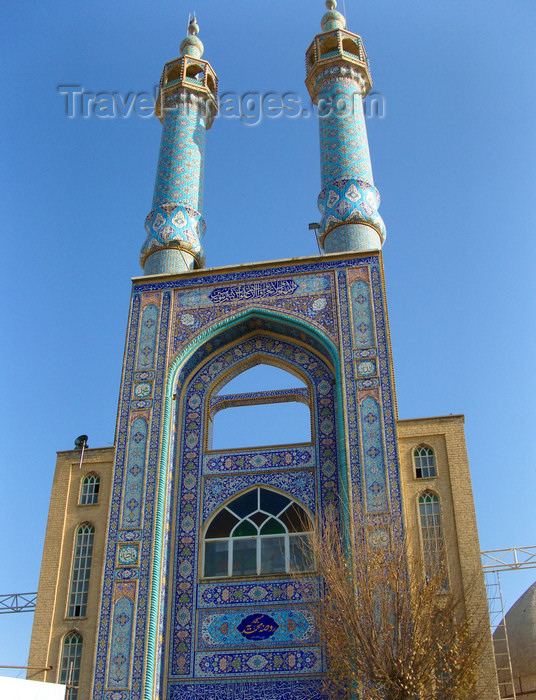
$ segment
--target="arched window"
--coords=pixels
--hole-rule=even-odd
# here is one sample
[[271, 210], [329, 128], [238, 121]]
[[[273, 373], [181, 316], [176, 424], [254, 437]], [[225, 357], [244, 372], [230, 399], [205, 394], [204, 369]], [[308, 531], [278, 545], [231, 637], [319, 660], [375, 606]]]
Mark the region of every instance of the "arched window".
[[100, 484], [100, 480], [98, 476], [93, 474], [89, 474], [83, 479], [81, 488], [79, 505], [90, 505], [97, 504]]
[[331, 36], [322, 41], [320, 45], [320, 50], [321, 58], [329, 54], [333, 54], [339, 49], [337, 37]]
[[87, 599], [90, 575], [94, 534], [94, 527], [88, 524], [79, 526], [76, 536], [71, 578], [71, 583], [68, 608], [67, 617], [86, 617]]
[[80, 667], [82, 648], [82, 637], [77, 631], [70, 631], [64, 638], [62, 646], [58, 683], [67, 685], [66, 700], [77, 700], [79, 681]]
[[445, 583], [444, 588], [448, 589], [448, 579], [446, 569], [445, 549], [441, 518], [440, 503], [439, 498], [436, 494], [426, 491], [419, 498], [419, 511], [421, 530], [424, 565], [427, 578], [439, 575], [445, 575]]
[[426, 478], [433, 478], [437, 476], [435, 457], [433, 449], [425, 446], [422, 446], [415, 449], [413, 454], [415, 467], [415, 474], [417, 479]]
[[264, 363], [260, 363], [253, 367], [247, 368], [228, 382], [212, 397], [211, 408], [213, 419], [211, 425], [212, 435], [209, 441], [209, 448], [214, 450], [239, 449], [262, 446], [304, 443], [310, 443], [312, 439], [312, 423], [308, 389], [304, 381], [288, 371]]
[[281, 493], [261, 487], [257, 487], [242, 494], [223, 507], [211, 521], [205, 534], [204, 577], [251, 576], [266, 574], [288, 573], [292, 571], [310, 571], [313, 567], [313, 562], [309, 554], [312, 525], [310, 519], [304, 509], [289, 497]]

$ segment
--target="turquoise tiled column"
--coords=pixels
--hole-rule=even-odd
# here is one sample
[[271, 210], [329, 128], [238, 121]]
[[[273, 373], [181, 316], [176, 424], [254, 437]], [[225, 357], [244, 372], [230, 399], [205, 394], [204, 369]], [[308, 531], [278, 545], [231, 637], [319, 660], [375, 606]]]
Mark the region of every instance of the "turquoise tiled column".
[[323, 33], [316, 36], [306, 54], [307, 86], [314, 103], [318, 105], [319, 119], [321, 166], [321, 191], [317, 201], [322, 217], [318, 234], [319, 242], [324, 252], [365, 251], [380, 249], [385, 239], [385, 226], [378, 212], [380, 197], [373, 180], [363, 107], [363, 101], [371, 86], [366, 54], [360, 37], [345, 30], [345, 18], [335, 10], [336, 0], [327, 0], [328, 11], [322, 19]]
[[145, 222], [147, 237], [141, 251], [140, 261], [145, 275], [162, 274], [174, 274], [204, 266], [204, 257], [201, 242], [205, 227], [202, 216], [205, 145], [206, 130], [211, 126], [216, 110], [217, 78], [209, 63], [202, 59], [203, 45], [197, 36], [198, 26], [194, 18], [189, 27], [189, 35], [181, 44], [181, 57], [165, 65], [161, 80], [157, 112], [162, 124], [162, 133], [152, 208]]

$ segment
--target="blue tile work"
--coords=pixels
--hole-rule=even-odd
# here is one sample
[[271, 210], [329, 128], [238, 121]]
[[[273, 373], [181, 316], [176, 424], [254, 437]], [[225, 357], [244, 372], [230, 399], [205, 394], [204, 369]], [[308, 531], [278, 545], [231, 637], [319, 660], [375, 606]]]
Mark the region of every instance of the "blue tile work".
[[[164, 274], [181, 272], [203, 264], [201, 238], [204, 232], [204, 223], [202, 219], [206, 121], [206, 98], [183, 90], [168, 96], [165, 102], [162, 132], [152, 208], [145, 221], [146, 239], [141, 249], [140, 263], [146, 274]], [[175, 269], [169, 270], [170, 262], [174, 264]], [[172, 255], [167, 255], [168, 249]]]
[[130, 433], [122, 510], [121, 528], [137, 528], [141, 526], [142, 498], [142, 492], [146, 457], [148, 426], [145, 418], [136, 418], [132, 423]]
[[136, 369], [138, 372], [144, 370], [150, 370], [154, 368], [154, 362], [155, 350], [158, 328], [158, 309], [156, 305], [152, 304], [145, 307], [142, 314], [141, 328], [138, 352], [136, 362]]
[[318, 101], [326, 104], [326, 115], [319, 119], [319, 127], [321, 162], [321, 186], [323, 190], [334, 181], [342, 179], [361, 179], [369, 185], [374, 184], [364, 116], [362, 94], [360, 83], [360, 73], [355, 67], [341, 70], [341, 66], [335, 65], [327, 69], [318, 78]]
[[314, 446], [309, 447], [299, 447], [284, 449], [262, 450], [242, 452], [231, 452], [211, 453], [203, 457], [203, 473], [207, 474], [220, 473], [241, 470], [255, 471], [277, 469], [284, 469], [294, 467], [310, 467], [315, 465], [316, 453]]
[[365, 484], [365, 496], [368, 512], [384, 512], [388, 510], [386, 475], [383, 453], [383, 432], [381, 424], [381, 415], [379, 403], [374, 398], [367, 396], [361, 403], [360, 407], [361, 427], [363, 444]]
[[[216, 321], [227, 317], [236, 311], [245, 309], [250, 305], [260, 308], [282, 311], [286, 314], [293, 313], [297, 316], [306, 318], [331, 338], [335, 340], [337, 332], [334, 300], [333, 277], [329, 274], [314, 276], [298, 276], [291, 278], [275, 278], [271, 285], [265, 282], [229, 284], [224, 287], [219, 286], [211, 286], [193, 291], [177, 293], [175, 302], [174, 335], [175, 348], [178, 349], [191, 339], [192, 333], [199, 332]], [[243, 298], [249, 294], [249, 298]]]
[[268, 681], [260, 681], [254, 680], [231, 683], [221, 683], [217, 685], [202, 683], [187, 683], [179, 685], [172, 685], [170, 689], [169, 700], [323, 700], [337, 700], [340, 696], [321, 679], [309, 679], [305, 680], [295, 679], [294, 680]]
[[319, 120], [322, 188], [318, 198], [318, 205], [321, 215], [319, 234], [326, 252], [342, 252], [346, 250], [367, 250], [380, 248], [385, 238], [385, 226], [378, 212], [380, 197], [374, 185], [362, 103], [361, 77], [357, 69], [340, 65], [332, 65], [319, 75], [317, 81], [318, 103], [331, 106]]
[[250, 400], [257, 404], [263, 403], [270, 404], [288, 401], [289, 402], [297, 401], [308, 405], [309, 399], [309, 393], [308, 389], [302, 388], [295, 388], [293, 389], [288, 389], [258, 392], [247, 394], [248, 393], [236, 394], [219, 394], [211, 398], [210, 404], [212, 415], [215, 415], [218, 411], [235, 404], [238, 405], [242, 402]]
[[114, 603], [114, 611], [111, 640], [112, 651], [109, 662], [107, 686], [111, 689], [124, 689], [129, 687], [131, 652], [131, 640], [134, 616], [135, 583], [117, 585], [116, 594], [123, 594]]
[[154, 192], [152, 204], [153, 208], [166, 203], [178, 204], [187, 201], [192, 208], [202, 212], [203, 205], [203, 185], [206, 125], [206, 98], [192, 94], [185, 90], [180, 94], [173, 94], [166, 100]]
[[[109, 533], [107, 545], [93, 700], [141, 700], [150, 672], [162, 698], [237, 697], [258, 684], [257, 698], [282, 697], [292, 687], [292, 697], [326, 697], [320, 678], [321, 662], [316, 645], [305, 643], [300, 660], [291, 656], [292, 645], [272, 646], [269, 639], [247, 652], [240, 644], [224, 650], [204, 648], [195, 626], [200, 610], [229, 614], [234, 610], [262, 611], [274, 617], [277, 611], [302, 609], [318, 597], [318, 581], [308, 576], [299, 584], [291, 579], [198, 581], [198, 530], [203, 519], [222, 499], [208, 484], [228, 483], [228, 491], [267, 482], [277, 473], [307, 475], [308, 482], [286, 487], [298, 499], [315, 503], [317, 513], [339, 492], [337, 444], [348, 442], [348, 469], [342, 461], [340, 476], [349, 475], [353, 502], [361, 500], [365, 488], [368, 468], [364, 451], [373, 441], [383, 449], [385, 481], [378, 494], [397, 516], [401, 511], [394, 427], [394, 400], [379, 255], [369, 255], [342, 260], [320, 259], [258, 269], [198, 274], [157, 282], [135, 281], [121, 394]], [[292, 365], [311, 385], [316, 428], [314, 446], [208, 453], [202, 451], [203, 416], [208, 409], [212, 390], [237, 367], [242, 367], [257, 356]], [[126, 494], [129, 429], [138, 418], [147, 421], [148, 437], [140, 528], [120, 522]], [[206, 291], [252, 280], [295, 279], [301, 287], [293, 294], [216, 304], [206, 296]], [[138, 333], [142, 334], [142, 310], [153, 306], [159, 311], [153, 367], [137, 371]], [[133, 640], [122, 647], [112, 630], [122, 611], [113, 603], [120, 600], [118, 585], [137, 584], [131, 620]], [[373, 327], [372, 346], [355, 342], [354, 326], [357, 315], [351, 297], [353, 290], [368, 290], [369, 320]], [[112, 655], [126, 654], [130, 648], [131, 670], [128, 688], [106, 687], [106, 668]], [[221, 310], [177, 341], [177, 324], [183, 314], [190, 313], [196, 324], [201, 314]], [[164, 400], [169, 370], [180, 351], [183, 359], [174, 386], [173, 414]], [[167, 430], [176, 436], [170, 461], [162, 473], [161, 436]], [[139, 553], [136, 562], [119, 564], [118, 543], [135, 545]], [[168, 496], [167, 504], [177, 498], [179, 506], [172, 514], [158, 506], [160, 483], [164, 496], [172, 483], [176, 491]], [[133, 388], [145, 381], [151, 385], [150, 403], [140, 405]], [[374, 404], [379, 429], [365, 434], [363, 422]], [[380, 523], [386, 512], [368, 501], [371, 521]], [[161, 652], [166, 654], [174, 677], [163, 679]], [[246, 681], [243, 674], [275, 676], [273, 682]], [[348, 435], [336, 438], [335, 389], [341, 427]], [[313, 321], [311, 301], [329, 299]], [[333, 365], [342, 372], [342, 381], [333, 386]], [[161, 553], [157, 570], [151, 567], [157, 547]], [[182, 395], [188, 410], [177, 420]], [[178, 537], [167, 543], [175, 521]], [[165, 644], [149, 645], [155, 633]], [[316, 485], [312, 488], [310, 475], [315, 473]], [[311, 289], [302, 284], [309, 276]], [[179, 466], [177, 454], [185, 458]]]
[[[180, 452], [182, 456], [182, 472], [178, 481], [177, 538], [175, 549], [175, 566], [168, 578], [176, 582], [173, 606], [173, 624], [169, 663], [171, 676], [186, 676], [198, 672], [209, 676], [208, 669], [214, 667], [218, 675], [221, 661], [226, 670], [220, 673], [253, 672], [246, 657], [236, 652], [236, 666], [227, 668], [227, 660], [210, 661], [206, 653], [199, 662], [192, 645], [195, 640], [194, 629], [194, 594], [198, 561], [199, 542], [195, 534], [198, 530], [195, 500], [199, 498], [199, 483], [202, 467], [204, 432], [203, 414], [210, 404], [211, 391], [234, 366], [258, 355], [272, 358], [282, 366], [290, 366], [306, 376], [314, 390], [313, 400], [316, 441], [316, 452], [319, 456], [317, 472], [320, 488], [319, 499], [320, 507], [326, 507], [328, 503], [337, 503], [337, 451], [335, 433], [333, 374], [320, 358], [306, 349], [282, 340], [260, 334], [234, 345], [213, 356], [210, 363], [202, 366], [190, 379], [184, 390], [184, 414], [182, 421]], [[294, 674], [301, 668], [308, 673], [319, 670], [320, 656], [304, 655], [294, 668]], [[240, 483], [241, 487], [265, 483], [262, 474], [242, 474]], [[282, 653], [281, 668], [290, 672], [289, 656]], [[273, 656], [263, 657], [262, 665], [272, 668]], [[235, 476], [231, 473], [227, 478], [231, 485]], [[307, 491], [301, 495], [302, 502], [307, 500]], [[299, 494], [296, 482], [295, 489]]]
[[[261, 473], [257, 475], [258, 482], [268, 486], [274, 486], [293, 496], [315, 514], [315, 473], [311, 470], [291, 470], [280, 473], [281, 465], [276, 473], [271, 474]], [[203, 481], [203, 522], [219, 506], [233, 495], [246, 488], [251, 486], [255, 479], [254, 475], [244, 474], [239, 476], [233, 475], [218, 477], [205, 477]]]
[[402, 520], [402, 509], [400, 485], [398, 447], [396, 441], [396, 408], [394, 394], [394, 385], [392, 381], [392, 362], [388, 338], [388, 328], [386, 316], [386, 308], [383, 291], [381, 267], [377, 264], [370, 267], [370, 272], [377, 340], [378, 368], [380, 383], [380, 397], [382, 410], [384, 447], [386, 455], [389, 490], [390, 513]]
[[316, 577], [297, 580], [291, 579], [280, 579], [273, 581], [206, 583], [199, 585], [197, 603], [199, 608], [238, 605], [247, 605], [264, 602], [271, 604], [305, 603], [317, 601], [319, 593], [319, 585]]
[[352, 305], [352, 313], [353, 321], [352, 325], [354, 345], [356, 349], [370, 348], [375, 345], [374, 336], [374, 328], [372, 316], [370, 286], [367, 281], [360, 279], [351, 285], [350, 290], [350, 294]]
[[[242, 307], [244, 302], [283, 296], [295, 296], [305, 294], [317, 294], [330, 291], [332, 286], [332, 275], [328, 274], [307, 275], [301, 276], [295, 274], [302, 271], [300, 267], [283, 268], [284, 277], [279, 276], [282, 270], [270, 270], [270, 277], [275, 276], [273, 282], [262, 281], [265, 275], [261, 273], [257, 282], [243, 282], [237, 285], [229, 283], [251, 279], [255, 280], [258, 276], [245, 273], [239, 274], [233, 273], [224, 276], [220, 275], [208, 277], [201, 282], [207, 286], [186, 285], [195, 287], [191, 290], [184, 290], [177, 294], [175, 306], [178, 310], [192, 307], [199, 308], [234, 301], [241, 302]], [[295, 273], [290, 279], [285, 275]]]
[[[93, 699], [121, 697], [131, 700], [141, 698], [143, 671], [147, 655], [145, 644], [151, 559], [153, 552], [153, 520], [155, 501], [156, 470], [159, 450], [162, 406], [171, 296], [169, 292], [140, 294], [133, 292], [120, 404], [114, 475], [102, 594], [102, 598], [93, 692]], [[138, 380], [150, 380], [155, 379], [153, 406], [143, 411], [134, 410], [134, 416], [143, 417], [150, 426], [149, 445], [145, 467], [145, 487], [143, 497], [143, 524], [141, 530], [126, 529], [120, 531], [120, 516], [124, 499], [123, 494], [128, 432], [132, 407], [133, 384]], [[138, 332], [141, 336], [141, 306], [151, 305], [156, 301], [156, 307], [161, 306], [160, 320], [157, 326], [156, 372], [133, 372], [136, 364]], [[132, 618], [133, 639], [129, 642], [123, 635], [119, 649], [110, 636], [117, 601], [126, 577], [139, 580]], [[112, 658], [117, 651], [124, 654], [125, 645], [129, 646], [132, 659], [128, 691], [118, 691], [107, 686], [106, 673], [108, 658]], [[116, 552], [119, 541], [126, 542], [140, 542], [140, 554], [136, 566], [125, 570], [116, 563]]]
[[368, 225], [355, 223], [342, 224], [332, 229], [325, 237], [323, 243], [323, 248], [325, 253], [339, 252], [345, 250], [379, 250], [382, 246], [382, 240], [376, 229]]
[[291, 649], [263, 650], [247, 652], [236, 651], [232, 653], [200, 652], [196, 655], [196, 662], [195, 673], [196, 677], [208, 677], [236, 675], [241, 676], [267, 674], [275, 676], [319, 673], [323, 670], [320, 647], [302, 647]]
[[[240, 632], [239, 627], [245, 618], [251, 617], [254, 622], [260, 618], [259, 608], [246, 608], [239, 611], [230, 610], [216, 611], [199, 611], [197, 627], [199, 631], [198, 640], [198, 649], [205, 649], [232, 648], [264, 646], [264, 640], [249, 639]], [[269, 636], [271, 646], [294, 645], [315, 645], [318, 641], [318, 636], [314, 620], [314, 615], [310, 608], [293, 606], [292, 609], [281, 609], [269, 610], [268, 619], [274, 622], [275, 631]], [[251, 629], [256, 629], [257, 625], [250, 625]], [[264, 623], [261, 618], [260, 624]]]

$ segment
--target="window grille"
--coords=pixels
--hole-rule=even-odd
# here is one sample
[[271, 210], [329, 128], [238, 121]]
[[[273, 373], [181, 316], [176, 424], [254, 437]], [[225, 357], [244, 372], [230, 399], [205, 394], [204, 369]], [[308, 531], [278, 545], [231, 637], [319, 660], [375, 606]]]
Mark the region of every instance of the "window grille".
[[209, 578], [239, 576], [251, 576], [295, 572], [311, 571], [314, 565], [311, 552], [311, 541], [312, 527], [310, 519], [303, 508], [290, 498], [281, 493], [258, 487], [239, 496], [220, 510], [210, 523], [206, 532], [204, 547], [204, 575]]
[[76, 536], [71, 579], [71, 583], [67, 616], [70, 617], [86, 617], [87, 598], [91, 566], [94, 532], [93, 526], [87, 524], [79, 527]]
[[98, 476], [91, 474], [83, 479], [80, 495], [80, 505], [90, 505], [97, 504], [100, 484], [100, 480]]
[[78, 694], [79, 679], [82, 648], [82, 637], [77, 631], [71, 631], [63, 639], [59, 676], [58, 683], [67, 685], [66, 700], [77, 700]]
[[418, 479], [425, 478], [432, 478], [437, 476], [434, 451], [430, 448], [426, 447], [420, 447], [414, 450], [414, 458], [416, 478]]

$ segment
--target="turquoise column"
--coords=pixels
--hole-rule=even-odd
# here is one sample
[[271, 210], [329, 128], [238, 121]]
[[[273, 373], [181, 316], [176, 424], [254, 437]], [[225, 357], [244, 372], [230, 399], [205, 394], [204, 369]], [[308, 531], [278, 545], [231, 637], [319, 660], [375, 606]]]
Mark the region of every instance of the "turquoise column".
[[197, 36], [199, 28], [194, 17], [189, 26], [189, 34], [180, 45], [181, 57], [166, 64], [162, 73], [156, 114], [162, 122], [162, 133], [152, 206], [145, 222], [147, 237], [141, 250], [140, 261], [145, 275], [162, 274], [174, 274], [205, 266], [201, 241], [206, 227], [202, 217], [205, 146], [205, 135], [216, 114], [217, 78], [209, 63], [201, 58], [203, 54], [203, 44]]
[[307, 76], [306, 84], [314, 104], [318, 105], [321, 161], [321, 191], [317, 202], [322, 216], [318, 233], [319, 244], [324, 252], [365, 251], [381, 249], [385, 238], [385, 226], [378, 212], [380, 197], [374, 184], [364, 116], [363, 101], [372, 86], [366, 54], [360, 37], [345, 30], [345, 17], [335, 10], [336, 0], [326, 0], [327, 11], [322, 19], [322, 33], [316, 36], [306, 55]]

